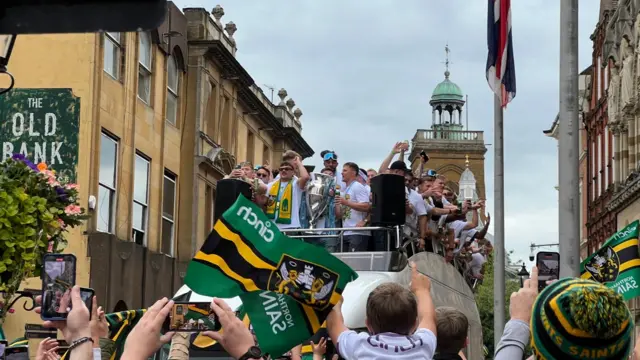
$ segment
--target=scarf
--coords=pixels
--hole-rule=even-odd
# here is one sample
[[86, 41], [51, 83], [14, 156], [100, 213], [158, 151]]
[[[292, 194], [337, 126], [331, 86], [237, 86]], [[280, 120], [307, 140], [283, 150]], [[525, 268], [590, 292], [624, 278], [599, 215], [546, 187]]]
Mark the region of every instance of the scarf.
[[275, 220], [275, 223], [280, 224], [290, 224], [292, 215], [293, 185], [293, 179], [289, 180], [282, 194], [280, 194], [281, 184], [281, 180], [279, 179], [273, 184], [269, 190], [269, 197], [275, 200], [267, 208], [266, 214], [269, 219]]
[[[335, 200], [333, 196], [329, 196], [329, 193], [332, 189], [335, 193], [335, 178], [328, 187], [326, 187], [324, 195], [325, 197], [329, 197], [328, 207], [326, 213], [324, 216], [324, 228], [336, 228], [335, 207]], [[306, 190], [303, 194], [301, 201], [300, 214], [300, 223], [302, 228], [309, 228], [310, 224], [309, 221], [310, 221], [307, 215]], [[334, 234], [335, 232], [335, 231], [324, 232], [327, 234]]]

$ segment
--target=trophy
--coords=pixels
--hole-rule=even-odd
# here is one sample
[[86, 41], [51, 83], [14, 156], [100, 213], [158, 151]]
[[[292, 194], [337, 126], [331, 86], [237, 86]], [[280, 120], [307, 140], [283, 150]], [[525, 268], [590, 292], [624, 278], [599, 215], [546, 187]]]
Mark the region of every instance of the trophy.
[[333, 181], [333, 177], [331, 176], [319, 173], [311, 173], [311, 179], [307, 182], [306, 189], [306, 198], [307, 214], [309, 218], [310, 228], [312, 229], [316, 228], [318, 219], [319, 219], [326, 215], [328, 207], [329, 201], [328, 193], [329, 187]]

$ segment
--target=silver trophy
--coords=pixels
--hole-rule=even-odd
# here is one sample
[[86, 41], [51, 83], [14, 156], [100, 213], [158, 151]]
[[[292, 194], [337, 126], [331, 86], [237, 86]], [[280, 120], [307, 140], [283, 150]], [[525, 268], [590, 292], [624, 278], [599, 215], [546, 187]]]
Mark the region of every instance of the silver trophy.
[[328, 191], [329, 193], [329, 187], [333, 181], [333, 177], [331, 176], [319, 173], [310, 173], [311, 179], [307, 182], [306, 189], [306, 195], [307, 215], [309, 219], [310, 228], [312, 229], [316, 228], [318, 219], [319, 219], [326, 215], [329, 202]]

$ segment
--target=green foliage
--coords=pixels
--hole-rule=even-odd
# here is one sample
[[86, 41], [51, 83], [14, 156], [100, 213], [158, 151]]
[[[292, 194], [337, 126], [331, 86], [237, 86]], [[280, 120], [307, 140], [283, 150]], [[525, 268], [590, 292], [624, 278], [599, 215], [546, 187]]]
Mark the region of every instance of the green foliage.
[[[45, 164], [34, 165], [19, 154], [0, 164], [0, 290], [3, 294], [3, 304], [7, 302], [19, 288], [20, 284], [25, 278], [39, 275], [42, 265], [42, 256], [49, 251], [60, 252], [68, 245], [63, 235], [69, 229], [81, 224], [87, 217], [83, 209], [79, 207], [77, 186], [73, 184], [65, 184], [58, 181], [54, 172], [47, 170]], [[0, 323], [7, 312], [1, 310]]]
[[[481, 320], [483, 335], [483, 342], [489, 351], [489, 358], [492, 358], [494, 351], [494, 260], [492, 255], [489, 255], [487, 263], [485, 265], [484, 279], [482, 285], [479, 286], [476, 293], [476, 301]], [[520, 288], [520, 282], [519, 278], [506, 272], [505, 277], [505, 319], [509, 320], [509, 302], [511, 294]], [[505, 262], [508, 266], [513, 264], [510, 258], [512, 252], [508, 252]]]

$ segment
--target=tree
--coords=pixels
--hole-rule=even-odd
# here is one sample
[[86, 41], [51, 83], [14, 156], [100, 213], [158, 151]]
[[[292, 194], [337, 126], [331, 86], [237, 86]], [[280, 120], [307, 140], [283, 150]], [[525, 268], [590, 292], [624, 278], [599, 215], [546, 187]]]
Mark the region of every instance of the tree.
[[[494, 265], [493, 256], [489, 255], [488, 260], [485, 264], [484, 278], [476, 293], [476, 301], [482, 326], [483, 336], [483, 342], [489, 351], [489, 358], [492, 358], [494, 353]], [[520, 281], [516, 273], [505, 271], [505, 319], [509, 319], [509, 302], [511, 294], [520, 288]], [[505, 263], [508, 268], [515, 265], [512, 261], [510, 256], [514, 251], [509, 251], [505, 257]]]

